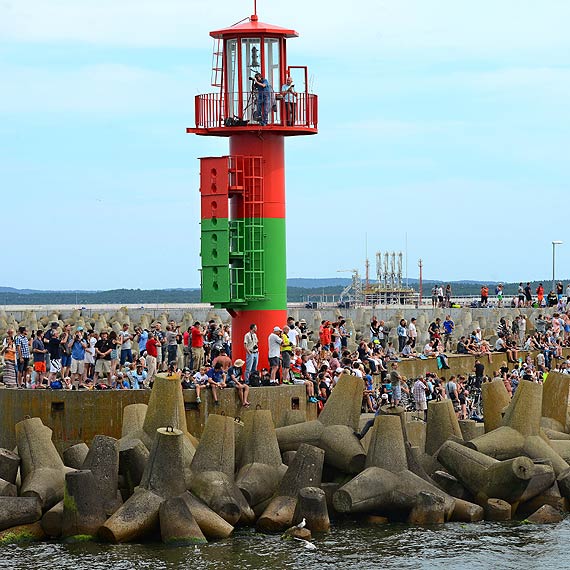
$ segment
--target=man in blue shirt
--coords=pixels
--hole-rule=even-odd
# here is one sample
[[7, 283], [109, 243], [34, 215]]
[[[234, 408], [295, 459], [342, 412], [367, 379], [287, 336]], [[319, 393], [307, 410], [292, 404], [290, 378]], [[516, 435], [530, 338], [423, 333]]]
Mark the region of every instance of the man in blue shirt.
[[258, 92], [257, 95], [257, 104], [256, 113], [257, 119], [262, 126], [266, 126], [268, 122], [268, 117], [270, 102], [270, 87], [267, 79], [262, 77], [261, 73], [256, 73], [254, 77], [253, 83]]
[[451, 349], [453, 329], [454, 331], [454, 323], [450, 316], [451, 315], [447, 315], [443, 323], [444, 333], [444, 351], [446, 351], [448, 343], [449, 343]]
[[71, 366], [70, 370], [72, 383], [83, 379], [84, 373], [85, 350], [88, 346], [88, 345], [83, 336], [83, 327], [78, 327], [73, 339], [71, 347]]
[[215, 406], [219, 404], [218, 399], [218, 389], [222, 389], [226, 387], [226, 374], [223, 370], [222, 363], [218, 361], [214, 366], [207, 371], [208, 382], [208, 386], [212, 391]]

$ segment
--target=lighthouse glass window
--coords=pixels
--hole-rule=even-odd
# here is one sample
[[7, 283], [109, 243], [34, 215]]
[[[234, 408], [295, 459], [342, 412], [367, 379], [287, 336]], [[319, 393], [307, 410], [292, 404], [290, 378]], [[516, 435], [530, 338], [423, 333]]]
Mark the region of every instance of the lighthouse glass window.
[[[264, 55], [265, 75], [275, 93], [279, 93], [281, 88], [280, 81], [281, 80], [280, 67], [279, 38], [265, 38], [264, 43]], [[278, 113], [280, 106], [276, 104], [272, 122], [276, 123], [280, 122]]]
[[226, 116], [241, 116], [242, 106], [241, 102], [239, 100], [239, 89], [237, 83], [239, 76], [237, 58], [237, 39], [230, 39], [227, 43], [227, 92], [228, 96]]

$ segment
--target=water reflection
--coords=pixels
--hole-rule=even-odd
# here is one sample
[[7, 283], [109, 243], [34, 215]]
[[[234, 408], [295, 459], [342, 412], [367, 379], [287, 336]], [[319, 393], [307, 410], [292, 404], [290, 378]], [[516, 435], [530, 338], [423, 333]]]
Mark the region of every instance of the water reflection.
[[549, 570], [568, 567], [565, 545], [570, 538], [570, 522], [566, 521], [560, 524], [540, 526], [509, 523], [448, 524], [431, 528], [412, 527], [405, 525], [357, 526], [353, 523], [341, 523], [334, 527], [330, 534], [315, 538], [316, 551], [307, 551], [300, 542], [281, 540], [279, 536], [260, 535], [251, 530], [241, 530], [231, 539], [197, 547], [166, 547], [160, 544], [128, 545], [43, 543], [20, 547], [6, 547], [0, 550], [0, 569], [21, 570], [49, 569], [54, 570], [145, 570], [166, 570], [187, 568], [260, 570], [269, 568], [277, 570], [309, 568], [366, 570], [380, 568], [417, 569], [452, 568], [487, 569], [493, 567], [503, 569], [536, 568], [538, 564], [548, 566]]

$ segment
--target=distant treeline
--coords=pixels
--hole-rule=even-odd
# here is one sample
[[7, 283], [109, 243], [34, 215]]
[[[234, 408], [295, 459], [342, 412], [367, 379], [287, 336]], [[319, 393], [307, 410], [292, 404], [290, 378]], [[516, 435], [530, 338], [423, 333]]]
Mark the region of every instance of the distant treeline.
[[[117, 289], [115, 290], [93, 292], [83, 291], [74, 292], [66, 291], [62, 292], [54, 291], [33, 291], [22, 293], [11, 291], [0, 292], [0, 304], [11, 305], [75, 305], [79, 306], [93, 304], [137, 304], [142, 306], [153, 304], [169, 304], [200, 303], [200, 289], [174, 289], [152, 290], [130, 289]], [[287, 289], [289, 302], [302, 302], [306, 296], [329, 295], [339, 295], [345, 287], [341, 285], [321, 287], [305, 287], [291, 286]], [[482, 282], [451, 282], [453, 296], [479, 295]], [[447, 282], [431, 281], [423, 282], [423, 297], [430, 297], [433, 286], [442, 284], [444, 288]], [[505, 296], [512, 296], [517, 294], [518, 283], [504, 283]], [[497, 282], [486, 282], [492, 296]], [[543, 281], [546, 291], [550, 291], [551, 281]], [[538, 285], [539, 281], [532, 281], [531, 286], [533, 293]], [[410, 283], [410, 287], [418, 291], [418, 285], [415, 281]], [[564, 281], [565, 286], [569, 281]]]

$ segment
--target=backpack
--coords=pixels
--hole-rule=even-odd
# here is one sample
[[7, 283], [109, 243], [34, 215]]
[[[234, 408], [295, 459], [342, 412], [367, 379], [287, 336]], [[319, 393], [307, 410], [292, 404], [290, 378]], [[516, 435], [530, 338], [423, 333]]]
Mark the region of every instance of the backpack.
[[255, 370], [252, 370], [249, 376], [248, 383], [250, 387], [260, 387], [261, 385], [261, 379], [259, 371]]

